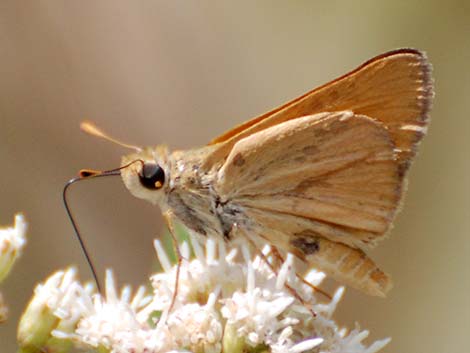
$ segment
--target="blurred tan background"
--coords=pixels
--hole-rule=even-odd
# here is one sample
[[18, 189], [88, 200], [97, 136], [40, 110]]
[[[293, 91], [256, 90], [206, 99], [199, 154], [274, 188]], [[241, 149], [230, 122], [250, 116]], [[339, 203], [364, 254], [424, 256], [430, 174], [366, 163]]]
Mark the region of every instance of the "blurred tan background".
[[[373, 340], [389, 336], [394, 340], [383, 352], [421, 352], [434, 353], [467, 351], [470, 328], [469, 189], [470, 6], [468, 1], [350, 1], [251, 2], [121, 1], [1, 1], [0, 8], [0, 224], [9, 225], [16, 211], [24, 211], [30, 223], [29, 242], [23, 257], [1, 289], [11, 306], [10, 320], [0, 327], [0, 352], [14, 352], [16, 322], [36, 283], [56, 270], [76, 263], [84, 280], [91, 277], [61, 202], [62, 185], [82, 167], [105, 169], [118, 166], [123, 149], [80, 133], [78, 126], [83, 119], [92, 119], [106, 131], [125, 141], [143, 146], [166, 142], [175, 149], [201, 145], [223, 131], [356, 67], [372, 56], [397, 47], [415, 47], [426, 51], [435, 68], [436, 96], [430, 130], [411, 173], [405, 205], [392, 234], [372, 255], [394, 277], [395, 287], [387, 300], [370, 298], [349, 289], [338, 311], [338, 320], [351, 328], [356, 321], [370, 330]], [[71, 205], [101, 275], [106, 267], [114, 267], [121, 283], [144, 284], [155, 259], [151, 241], [162, 229], [159, 210], [127, 193], [119, 178], [108, 178], [75, 186], [70, 193]]]

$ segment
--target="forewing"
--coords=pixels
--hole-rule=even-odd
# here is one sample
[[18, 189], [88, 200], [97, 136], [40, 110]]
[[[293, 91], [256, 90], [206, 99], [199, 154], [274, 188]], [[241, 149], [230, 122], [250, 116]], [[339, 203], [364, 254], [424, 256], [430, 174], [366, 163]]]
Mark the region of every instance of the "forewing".
[[382, 122], [386, 127], [397, 150], [397, 158], [403, 173], [407, 170], [411, 159], [415, 153], [417, 145], [426, 132], [433, 93], [430, 64], [423, 53], [413, 49], [399, 49], [373, 58], [351, 72], [331, 82], [309, 92], [280, 107], [249, 121], [229, 131], [212, 141], [211, 144], [221, 143], [220, 148], [220, 155], [227, 153], [237, 141], [252, 134], [285, 121], [321, 112], [350, 110], [357, 114], [369, 116]]
[[[310, 232], [332, 240], [355, 246], [372, 243], [387, 231], [396, 212], [400, 199], [403, 179], [396, 161], [394, 146], [387, 131], [382, 124], [370, 118], [348, 112], [318, 114], [285, 122], [251, 135], [237, 142], [218, 174], [215, 188], [222, 202], [230, 202], [244, 209], [248, 217], [251, 210], [260, 210], [268, 214], [286, 215], [285, 224], [266, 224], [267, 229], [281, 228], [293, 233]], [[254, 222], [267, 223], [253, 214]]]

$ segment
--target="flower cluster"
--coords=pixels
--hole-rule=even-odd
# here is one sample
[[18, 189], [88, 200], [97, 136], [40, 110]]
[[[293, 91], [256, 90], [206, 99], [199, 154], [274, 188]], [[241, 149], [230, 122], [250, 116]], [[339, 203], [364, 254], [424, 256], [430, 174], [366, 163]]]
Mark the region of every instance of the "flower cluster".
[[[23, 215], [18, 213], [15, 217], [15, 222], [14, 227], [0, 228], [0, 283], [7, 277], [13, 265], [21, 254], [23, 248], [26, 243], [25, 233], [26, 235], [27, 225]], [[0, 322], [6, 320], [8, 311], [3, 299], [1, 292], [0, 294]]]
[[[318, 302], [319, 295], [312, 287], [318, 286], [324, 277], [322, 273], [311, 271], [305, 277], [313, 286], [308, 285], [296, 276], [293, 258], [290, 254], [274, 271], [268, 247], [263, 250], [263, 256], [252, 254], [246, 243], [232, 249], [210, 239], [206, 241], [204, 248], [192, 238], [191, 245], [183, 243], [181, 250], [183, 260], [177, 277], [177, 267], [171, 263], [159, 241], [154, 241], [157, 254], [164, 271], [151, 277], [153, 293], [147, 293], [143, 287], [138, 289], [133, 296], [129, 287], [125, 287], [118, 293], [111, 271], [107, 271], [105, 294], [93, 293], [92, 286], [80, 284], [73, 269], [56, 273], [36, 288], [35, 294], [21, 320], [19, 328], [19, 344], [30, 352], [39, 351], [67, 352], [72, 345], [101, 352], [124, 353], [158, 353], [168, 352], [219, 353], [265, 352], [282, 353], [325, 352], [375, 353], [387, 344], [389, 339], [378, 341], [367, 348], [362, 342], [369, 332], [356, 329], [350, 332], [339, 328], [331, 317], [343, 293], [343, 288], [338, 289], [331, 300], [325, 303]], [[178, 292], [174, 295], [175, 280], [178, 280]], [[195, 256], [190, 261], [192, 251]]]

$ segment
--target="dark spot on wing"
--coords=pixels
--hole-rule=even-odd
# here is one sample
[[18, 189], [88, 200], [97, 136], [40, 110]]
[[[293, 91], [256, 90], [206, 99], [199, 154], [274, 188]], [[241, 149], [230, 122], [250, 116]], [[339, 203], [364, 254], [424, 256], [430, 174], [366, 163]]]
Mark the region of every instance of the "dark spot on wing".
[[242, 153], [238, 153], [234, 156], [233, 161], [233, 165], [237, 167], [240, 167], [244, 165], [245, 164], [245, 160], [241, 154]]
[[302, 252], [303, 254], [307, 255], [311, 255], [319, 251], [320, 249], [319, 242], [317, 237], [307, 237], [299, 236], [294, 238], [294, 239], [290, 241], [291, 245]]

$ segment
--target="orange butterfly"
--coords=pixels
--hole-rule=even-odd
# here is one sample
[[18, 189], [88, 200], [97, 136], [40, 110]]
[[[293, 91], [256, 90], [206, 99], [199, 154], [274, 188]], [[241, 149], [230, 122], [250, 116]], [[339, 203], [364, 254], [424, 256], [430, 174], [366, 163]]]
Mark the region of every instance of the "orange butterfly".
[[[176, 218], [189, 229], [203, 237], [219, 237], [229, 242], [242, 236], [255, 243], [268, 242], [275, 248], [294, 253], [298, 258], [332, 276], [339, 281], [372, 295], [384, 296], [392, 285], [390, 279], [362, 250], [374, 245], [386, 235], [399, 208], [405, 186], [405, 177], [420, 141], [426, 133], [433, 93], [430, 65], [422, 52], [412, 49], [401, 49], [377, 56], [349, 73], [267, 113], [248, 121], [216, 138], [207, 146], [190, 150], [170, 152], [166, 146], [144, 148], [123, 158], [121, 175], [126, 186], [135, 196], [159, 205], [171, 227], [171, 219]], [[84, 125], [86, 130], [94, 130], [91, 126]]]

